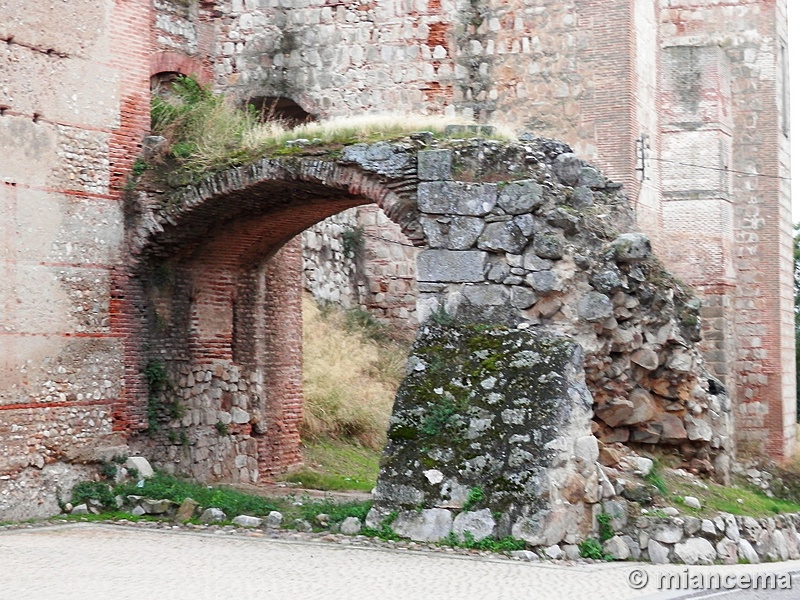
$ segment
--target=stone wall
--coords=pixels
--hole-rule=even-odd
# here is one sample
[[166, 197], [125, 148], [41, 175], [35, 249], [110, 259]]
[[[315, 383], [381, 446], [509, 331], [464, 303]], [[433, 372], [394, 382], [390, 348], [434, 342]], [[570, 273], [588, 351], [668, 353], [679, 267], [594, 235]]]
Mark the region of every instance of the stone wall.
[[412, 334], [416, 328], [416, 280], [415, 271], [417, 250], [394, 223], [377, 206], [362, 206], [329, 218], [303, 232], [304, 286], [317, 301], [336, 303], [347, 309], [354, 308], [367, 311], [374, 317], [401, 334]]
[[[332, 7], [317, 2], [292, 7], [239, 0], [199, 4], [194, 17], [198, 61], [214, 72], [217, 86], [242, 99], [262, 96], [291, 98], [314, 116], [346, 115], [387, 110], [472, 116], [563, 140], [625, 187], [637, 211], [637, 221], [673, 271], [698, 289], [704, 301], [705, 355], [737, 404], [743, 450], [767, 446], [775, 457], [787, 454], [794, 438], [791, 290], [791, 222], [788, 195], [788, 122], [784, 108], [786, 27], [785, 1], [737, 0], [731, 3], [609, 0], [465, 3], [460, 1], [372, 4], [354, 1]], [[700, 78], [696, 92], [710, 105], [695, 113], [680, 108], [691, 82], [675, 87], [673, 73]], [[679, 54], [707, 56], [684, 69], [675, 62]], [[175, 18], [169, 2], [159, 1], [160, 23]], [[211, 26], [214, 33], [203, 43], [199, 32]], [[193, 37], [187, 33], [181, 47], [190, 51]], [[775, 268], [758, 269], [765, 259]]]
[[121, 191], [149, 124], [149, 98], [146, 87], [149, 70], [150, 1], [140, 0], [122, 3], [90, 1], [31, 4], [19, 1], [4, 2], [0, 10], [0, 64], [4, 65], [0, 95], [0, 233], [0, 409], [0, 519], [53, 515], [57, 490], [66, 493], [74, 481], [88, 472], [79, 464], [106, 458], [125, 449], [116, 410], [124, 385], [123, 339], [126, 329], [115, 296], [124, 231]]

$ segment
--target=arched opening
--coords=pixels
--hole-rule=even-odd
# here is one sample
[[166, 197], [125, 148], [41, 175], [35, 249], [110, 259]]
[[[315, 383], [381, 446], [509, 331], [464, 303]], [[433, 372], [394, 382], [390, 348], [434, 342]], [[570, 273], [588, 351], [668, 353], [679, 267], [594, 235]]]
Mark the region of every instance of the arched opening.
[[302, 414], [302, 254], [299, 234], [328, 217], [371, 201], [393, 206], [397, 200], [389, 190], [346, 168], [315, 181], [298, 181], [297, 173], [262, 181], [243, 190], [211, 193], [212, 197], [178, 216], [168, 217], [141, 249], [133, 280], [141, 300], [140, 311], [144, 340], [137, 360], [149, 387], [141, 430], [134, 443], [163, 468], [204, 481], [252, 483], [270, 479], [300, 461], [300, 429]]
[[172, 91], [174, 83], [181, 77], [185, 75], [177, 71], [163, 71], [152, 75], [150, 78], [150, 88], [151, 94], [155, 94], [159, 95], [163, 98], [169, 97]]
[[275, 96], [258, 96], [247, 100], [246, 104], [258, 117], [261, 122], [275, 121], [279, 121], [283, 123], [287, 126], [292, 127], [314, 121], [315, 117], [304, 109], [296, 102], [290, 98]]

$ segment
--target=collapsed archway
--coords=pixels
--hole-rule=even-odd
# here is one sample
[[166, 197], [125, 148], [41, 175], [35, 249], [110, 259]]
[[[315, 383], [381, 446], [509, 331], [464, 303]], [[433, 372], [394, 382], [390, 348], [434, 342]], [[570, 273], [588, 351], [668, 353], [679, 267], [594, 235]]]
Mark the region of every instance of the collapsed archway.
[[297, 235], [317, 222], [355, 206], [373, 202], [397, 222], [409, 237], [419, 239], [419, 227], [414, 208], [405, 195], [380, 181], [380, 176], [355, 167], [315, 161], [301, 165], [288, 160], [270, 161], [213, 177], [191, 191], [179, 202], [147, 204], [155, 198], [144, 193], [139, 200], [138, 228], [131, 229], [133, 296], [142, 299], [135, 308], [142, 338], [130, 348], [129, 361], [136, 363], [130, 389], [146, 387], [146, 394], [139, 393], [139, 411], [137, 444], [160, 465], [200, 479], [253, 483], [273, 476], [300, 461], [299, 430], [302, 406], [302, 363], [300, 291], [301, 257]]
[[[631, 231], [632, 213], [618, 187], [571, 154], [565, 146], [546, 140], [517, 145], [475, 140], [431, 146], [431, 137], [422, 134], [396, 143], [355, 144], [323, 157], [315, 148], [219, 173], [164, 200], [163, 196], [142, 194], [129, 230], [132, 265], [145, 343], [142, 349], [131, 348], [131, 389], [148, 374], [152, 403], [139, 403], [141, 428], [146, 427], [147, 409], [164, 412], [177, 427], [204, 427], [205, 442], [174, 433], [167, 452], [152, 443], [150, 448], [197, 477], [245, 482], [272, 476], [297, 459], [300, 406], [298, 337], [283, 311], [292, 305], [293, 250], [288, 241], [309, 225], [349, 207], [374, 201], [421, 249], [418, 274], [420, 319], [504, 328], [533, 325], [576, 342], [585, 354], [586, 381], [593, 395], [594, 413], [576, 409], [562, 425], [583, 439], [591, 432], [603, 442], [677, 448], [696, 470], [725, 471], [724, 459], [730, 447], [728, 404], [709, 384], [693, 341], [698, 330], [696, 302], [652, 257], [647, 238]], [[171, 399], [198, 399], [184, 415]], [[393, 440], [419, 440], [419, 434], [405, 429]], [[457, 406], [448, 404], [438, 418], [452, 417]], [[491, 395], [490, 378], [479, 386]]]

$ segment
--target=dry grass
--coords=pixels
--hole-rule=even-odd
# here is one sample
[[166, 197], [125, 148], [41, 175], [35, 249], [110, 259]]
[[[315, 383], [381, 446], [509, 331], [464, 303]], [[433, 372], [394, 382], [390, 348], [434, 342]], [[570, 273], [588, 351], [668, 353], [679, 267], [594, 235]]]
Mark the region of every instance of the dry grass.
[[383, 445], [395, 394], [403, 374], [408, 348], [388, 339], [376, 342], [374, 332], [355, 327], [345, 312], [339, 309], [328, 309], [323, 312], [308, 296], [303, 303], [304, 365], [304, 387], [305, 403], [302, 433], [305, 440], [333, 439], [338, 440], [353, 439], [370, 448], [377, 449]]
[[[189, 173], [200, 174], [242, 163], [277, 151], [286, 150], [286, 141], [305, 139], [316, 145], [368, 142], [398, 138], [413, 132], [428, 131], [438, 136], [444, 136], [447, 125], [472, 125], [469, 121], [449, 117], [388, 113], [336, 118], [289, 127], [279, 121], [260, 122], [257, 114], [239, 108], [223, 96], [213, 93], [190, 78], [182, 77], [172, 83], [169, 93], [153, 95], [151, 110], [151, 128], [154, 135], [161, 135], [167, 139], [167, 155]], [[514, 139], [513, 132], [497, 126], [492, 137], [499, 139]]]

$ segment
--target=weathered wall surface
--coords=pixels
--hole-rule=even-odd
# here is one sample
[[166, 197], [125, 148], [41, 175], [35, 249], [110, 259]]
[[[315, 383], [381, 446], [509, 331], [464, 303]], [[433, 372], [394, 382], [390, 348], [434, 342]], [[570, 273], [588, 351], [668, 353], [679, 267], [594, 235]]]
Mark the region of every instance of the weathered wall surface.
[[317, 301], [337, 303], [344, 307], [365, 310], [380, 321], [390, 325], [394, 331], [412, 333], [416, 328], [416, 249], [393, 222], [377, 206], [362, 206], [333, 216], [303, 232], [304, 284]]
[[[151, 6], [145, 1], [114, 3], [96, 1], [48, 3], [6, 2], [0, 8], [0, 62], [3, 66], [0, 95], [0, 254], [2, 258], [0, 285], [0, 377], [0, 513], [3, 517], [52, 515], [56, 491], [85, 473], [78, 468], [62, 464], [107, 458], [124, 443], [116, 434], [115, 407], [123, 390], [123, 326], [118, 316], [116, 273], [123, 237], [123, 217], [119, 193], [148, 124], [149, 100], [146, 92]], [[44, 504], [32, 502], [21, 512], [21, 499], [30, 499], [39, 488]]]
[[666, 235], [692, 243], [672, 245], [668, 261], [682, 277], [702, 291], [708, 299], [704, 312], [707, 356], [738, 402], [737, 432], [742, 450], [766, 449], [775, 456], [783, 456], [792, 448], [795, 427], [793, 347], [790, 328], [792, 315], [790, 209], [788, 183], [788, 114], [785, 101], [786, 2], [741, 1], [726, 4], [664, 2], [661, 11], [663, 110], [662, 124], [664, 175], [664, 226]]
[[647, 236], [630, 232], [634, 217], [620, 188], [571, 153], [566, 145], [544, 139], [520, 145], [474, 140], [436, 146], [420, 137], [395, 143], [358, 144], [344, 148], [336, 159], [312, 155], [270, 159], [217, 175], [194, 188], [164, 196], [158, 184], [136, 193], [130, 232], [131, 267], [144, 302], [137, 308], [147, 324], [143, 346], [149, 348], [146, 372], [157, 366], [163, 374], [147, 399], [136, 399], [140, 412], [150, 413], [149, 431], [136, 442], [176, 470], [205, 479], [257, 480], [288, 466], [297, 459], [298, 373], [299, 358], [286, 351], [299, 349], [294, 296], [277, 299], [276, 294], [292, 294], [300, 280], [299, 262], [287, 263], [286, 247], [267, 263], [262, 260], [310, 224], [371, 199], [421, 248], [418, 260], [418, 308], [422, 322], [453, 319], [460, 323], [547, 328], [580, 344], [585, 354], [586, 383], [593, 396], [593, 424], [588, 413], [581, 427], [608, 443], [623, 442], [645, 447], [664, 446], [679, 450], [691, 470], [726, 476], [731, 449], [729, 403], [718, 385], [706, 375], [692, 342], [698, 339], [697, 302], [653, 258]]
[[[311, 4], [300, 8], [259, 7], [255, 2], [221, 3], [221, 40], [214, 59], [218, 85], [241, 95], [289, 96], [315, 115], [349, 114], [385, 108], [473, 115], [564, 140], [624, 186], [636, 205], [638, 222], [679, 275], [703, 292], [707, 357], [740, 406], [741, 437], [762, 448], [768, 437], [773, 455], [787, 453], [793, 434], [790, 225], [788, 198], [788, 172], [788, 125], [784, 109], [785, 3], [744, 0], [728, 3], [657, 0], [645, 2], [572, 0], [568, 2], [429, 3], [372, 5], [355, 3], [329, 7]], [[775, 269], [758, 269], [768, 259]]]

